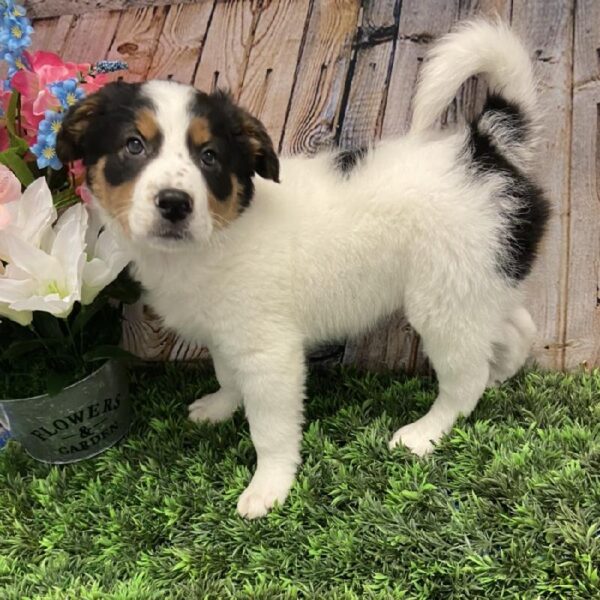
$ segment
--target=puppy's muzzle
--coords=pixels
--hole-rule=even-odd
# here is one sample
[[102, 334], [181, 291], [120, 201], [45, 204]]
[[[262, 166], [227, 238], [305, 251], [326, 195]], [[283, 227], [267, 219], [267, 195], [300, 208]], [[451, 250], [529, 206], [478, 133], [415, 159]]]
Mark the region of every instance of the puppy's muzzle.
[[172, 188], [168, 188], [160, 191], [155, 199], [155, 203], [162, 218], [173, 224], [179, 223], [185, 220], [193, 211], [193, 201], [191, 195], [182, 190]]

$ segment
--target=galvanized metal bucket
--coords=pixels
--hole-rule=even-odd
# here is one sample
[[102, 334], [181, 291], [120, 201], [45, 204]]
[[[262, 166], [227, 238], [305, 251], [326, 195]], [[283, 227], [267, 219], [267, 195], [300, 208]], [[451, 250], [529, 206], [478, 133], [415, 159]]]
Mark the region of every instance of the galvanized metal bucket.
[[28, 453], [37, 460], [48, 463], [59, 464], [76, 462], [97, 455], [116, 443], [126, 434], [131, 424], [132, 414], [128, 390], [128, 379], [126, 369], [123, 364], [116, 361], [109, 361], [82, 380], [66, 388], [54, 396], [43, 395], [24, 399], [0, 400], [0, 421], [10, 432], [11, 438], [20, 442]]

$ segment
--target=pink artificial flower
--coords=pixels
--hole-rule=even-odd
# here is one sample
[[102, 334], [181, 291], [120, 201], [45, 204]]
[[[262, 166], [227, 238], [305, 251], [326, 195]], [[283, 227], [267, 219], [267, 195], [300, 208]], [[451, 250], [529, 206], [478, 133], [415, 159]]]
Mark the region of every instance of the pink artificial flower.
[[112, 80], [109, 74], [98, 74], [94, 76], [87, 76], [84, 82], [81, 83], [81, 87], [85, 92], [87, 96], [99, 90]]
[[8, 133], [2, 119], [0, 119], [0, 152], [1, 152], [9, 148], [10, 141]]
[[21, 184], [18, 179], [9, 168], [2, 164], [0, 164], [0, 205], [17, 200], [21, 195]]
[[7, 112], [12, 94], [11, 90], [4, 90], [0, 85], [0, 107], [3, 113]]
[[10, 212], [4, 205], [4, 204], [18, 200], [21, 196], [21, 184], [14, 174], [4, 165], [0, 164], [0, 230], [4, 229], [10, 222]]
[[77, 160], [69, 163], [69, 175], [73, 177], [77, 183], [83, 180], [86, 172], [84, 165], [82, 160]]
[[75, 191], [85, 204], [90, 204], [92, 201], [92, 195], [85, 183], [85, 177], [86, 169], [83, 164], [82, 159], [69, 164], [69, 175], [74, 179]]
[[[5, 117], [0, 117], [0, 152], [8, 149], [10, 144], [10, 140], [6, 126]], [[10, 101], [11, 92], [2, 90], [0, 92], [0, 113], [5, 115], [8, 109], [9, 99]]]
[[85, 183], [76, 188], [76, 193], [82, 200], [84, 204], [89, 205], [93, 204], [93, 195]]
[[21, 93], [21, 113], [29, 134], [26, 138], [30, 141], [35, 141], [39, 124], [44, 118], [45, 111], [58, 109], [60, 104], [47, 87], [50, 83], [75, 78], [80, 81], [83, 79], [81, 86], [87, 94], [95, 92], [106, 84], [110, 79], [105, 75], [89, 76], [90, 63], [65, 63], [57, 54], [41, 51], [31, 54], [25, 53], [26, 60], [29, 68], [19, 71], [11, 78], [12, 87]]
[[[4, 205], [0, 204], [0, 231], [6, 227], [10, 222], [10, 214], [8, 210]], [[2, 265], [1, 261], [0, 263], [0, 267]]]

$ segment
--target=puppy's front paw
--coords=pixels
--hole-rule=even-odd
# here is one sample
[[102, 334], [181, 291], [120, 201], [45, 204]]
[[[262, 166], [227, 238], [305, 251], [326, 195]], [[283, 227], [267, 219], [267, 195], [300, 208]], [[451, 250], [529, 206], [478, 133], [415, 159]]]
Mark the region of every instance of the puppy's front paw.
[[430, 453], [434, 450], [436, 444], [444, 434], [443, 429], [430, 418], [426, 416], [410, 424], [405, 426], [396, 431], [389, 443], [390, 450], [401, 444], [405, 446], [415, 454], [422, 457]]
[[287, 497], [295, 476], [282, 473], [278, 473], [274, 471], [270, 473], [261, 473], [257, 472], [248, 486], [241, 495], [237, 504], [237, 511], [241, 516], [249, 519], [253, 519], [265, 516], [270, 509], [277, 503], [282, 505]]
[[233, 391], [221, 389], [215, 393], [206, 395], [201, 398], [196, 400], [188, 406], [190, 420], [197, 422], [205, 422], [216, 423], [224, 421], [230, 418], [237, 408], [240, 402], [239, 395]]

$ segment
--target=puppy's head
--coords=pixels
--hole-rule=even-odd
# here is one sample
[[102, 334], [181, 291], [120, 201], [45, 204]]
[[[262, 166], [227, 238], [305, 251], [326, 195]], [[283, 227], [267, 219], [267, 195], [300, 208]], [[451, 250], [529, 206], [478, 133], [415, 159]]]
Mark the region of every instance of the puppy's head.
[[227, 94], [220, 92], [208, 95], [187, 86], [168, 81], [153, 81], [144, 84], [112, 83], [82, 101], [67, 113], [57, 140], [57, 154], [64, 163], [82, 158], [87, 170], [88, 185], [107, 214], [120, 224], [125, 234], [135, 241], [165, 248], [178, 247], [188, 242], [207, 242], [214, 231], [225, 227], [234, 220], [251, 201], [254, 189], [252, 179], [255, 174], [278, 182], [279, 163], [271, 141], [263, 125], [248, 113], [235, 105]]

